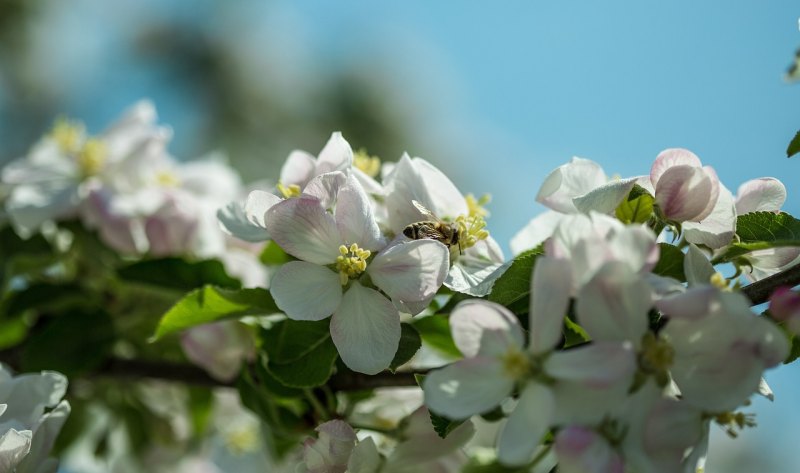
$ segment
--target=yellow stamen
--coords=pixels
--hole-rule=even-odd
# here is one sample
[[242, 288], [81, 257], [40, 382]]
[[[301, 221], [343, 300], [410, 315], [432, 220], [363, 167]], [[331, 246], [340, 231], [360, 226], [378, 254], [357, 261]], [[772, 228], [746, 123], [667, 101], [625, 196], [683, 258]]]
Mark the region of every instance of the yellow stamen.
[[343, 244], [339, 248], [340, 256], [337, 257], [336, 264], [336, 268], [339, 272], [340, 280], [341, 285], [346, 285], [350, 279], [358, 276], [366, 270], [367, 266], [367, 260], [371, 255], [370, 250], [361, 249], [357, 244], [353, 243], [349, 248]]
[[486, 225], [484, 218], [478, 215], [471, 215], [466, 217], [462, 215], [457, 218], [455, 222], [458, 227], [459, 237], [459, 241], [463, 249], [469, 248], [475, 245], [478, 241], [487, 239], [490, 233], [485, 229]]
[[76, 156], [77, 162], [81, 170], [82, 175], [86, 177], [97, 175], [102, 169], [106, 161], [107, 155], [107, 147], [103, 142], [97, 139], [88, 139], [80, 149]]
[[488, 211], [485, 207], [491, 200], [491, 196], [488, 194], [484, 194], [480, 199], [476, 199], [473, 194], [467, 194], [465, 197], [468, 209], [468, 215], [472, 217], [476, 216], [485, 218], [490, 215]]
[[258, 445], [259, 435], [256, 427], [252, 425], [248, 425], [231, 431], [226, 433], [224, 440], [229, 451], [237, 455], [240, 455], [251, 451], [255, 451]]
[[531, 368], [530, 361], [526, 355], [526, 354], [521, 351], [511, 348], [502, 358], [503, 370], [506, 375], [516, 380], [521, 380], [530, 374]]
[[175, 187], [179, 185], [180, 181], [176, 175], [172, 172], [168, 170], [161, 170], [156, 175], [156, 180], [157, 184], [163, 187]]
[[729, 286], [728, 282], [724, 276], [720, 272], [716, 272], [711, 276], [710, 281], [711, 285], [723, 291], [729, 292], [732, 290]]
[[643, 370], [650, 373], [664, 372], [673, 364], [675, 353], [674, 349], [667, 341], [658, 338], [651, 332], [647, 332], [642, 340], [642, 346], [639, 358], [640, 365]]
[[730, 437], [735, 438], [738, 436], [738, 432], [742, 431], [747, 427], [756, 427], [755, 414], [747, 414], [740, 412], [726, 412], [720, 414], [714, 415], [714, 421], [725, 429], [726, 432]]
[[71, 121], [65, 118], [58, 118], [49, 134], [50, 139], [56, 142], [62, 152], [69, 154], [75, 154], [80, 150], [82, 141], [84, 140], [85, 129], [84, 125], [78, 121]]
[[287, 186], [279, 182], [277, 185], [277, 190], [282, 194], [284, 198], [288, 199], [293, 197], [297, 197], [301, 195], [301, 190], [300, 186], [295, 184], [291, 184]]
[[366, 174], [371, 177], [375, 177], [379, 174], [381, 167], [381, 162], [379, 158], [375, 156], [370, 156], [363, 147], [355, 153], [353, 157], [353, 166], [357, 168]]

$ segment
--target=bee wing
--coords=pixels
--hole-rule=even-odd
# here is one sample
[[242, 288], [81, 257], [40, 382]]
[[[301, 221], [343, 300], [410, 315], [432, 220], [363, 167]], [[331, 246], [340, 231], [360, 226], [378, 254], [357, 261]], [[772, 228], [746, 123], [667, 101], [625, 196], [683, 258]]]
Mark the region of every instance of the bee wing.
[[437, 222], [442, 221], [428, 209], [423, 205], [419, 202], [415, 200], [412, 200], [412, 203], [417, 210], [427, 218]]
[[426, 222], [417, 227], [418, 238], [423, 239], [429, 239], [441, 241], [444, 237], [443, 234], [434, 227], [435, 222]]

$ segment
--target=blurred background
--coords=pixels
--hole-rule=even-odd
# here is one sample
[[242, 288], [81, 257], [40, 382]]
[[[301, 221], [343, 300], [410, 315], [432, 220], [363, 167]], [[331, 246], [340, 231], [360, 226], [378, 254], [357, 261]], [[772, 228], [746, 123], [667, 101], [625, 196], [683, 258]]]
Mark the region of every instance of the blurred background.
[[[658, 152], [667, 147], [688, 147], [716, 169], [723, 182], [733, 191], [747, 179], [764, 176], [780, 177], [790, 190], [785, 210], [800, 214], [800, 158], [786, 160], [785, 147], [800, 125], [800, 88], [785, 77], [800, 39], [797, 1], [743, 2], [574, 2], [429, 2], [410, 0], [390, 4], [366, 1], [146, 0], [1, 0], [0, 5], [0, 164], [21, 155], [61, 114], [82, 119], [94, 133], [140, 97], [154, 99], [162, 121], [175, 129], [171, 150], [181, 160], [223, 150], [248, 182], [275, 176], [289, 151], [297, 147], [316, 154], [333, 130], [341, 130], [352, 146], [391, 161], [405, 152], [428, 159], [445, 171], [464, 192], [492, 194], [490, 229], [507, 251], [509, 238], [542, 208], [533, 199], [548, 171], [577, 155], [601, 163], [609, 175], [645, 175]], [[777, 473], [800, 471], [800, 455], [795, 440], [800, 431], [800, 367], [796, 365], [768, 373], [777, 401], [755, 400], [759, 426], [734, 440], [715, 430], [707, 473], [767, 471]]]

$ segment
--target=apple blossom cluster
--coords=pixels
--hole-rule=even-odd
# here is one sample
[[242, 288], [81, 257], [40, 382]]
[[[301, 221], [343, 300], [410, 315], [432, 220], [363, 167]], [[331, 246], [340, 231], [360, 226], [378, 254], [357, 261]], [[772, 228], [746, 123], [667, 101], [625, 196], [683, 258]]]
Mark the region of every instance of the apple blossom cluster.
[[[800, 297], [788, 284], [756, 301], [743, 285], [786, 274], [800, 262], [800, 221], [781, 211], [788, 192], [779, 180], [765, 177], [742, 183], [734, 195], [696, 155], [686, 149], [668, 149], [657, 155], [648, 175], [611, 179], [597, 163], [578, 157], [547, 174], [535, 200], [549, 209], [520, 230], [509, 243], [514, 256], [507, 261], [486, 225], [488, 198], [464, 194], [443, 172], [424, 159], [405, 154], [392, 163], [354, 149], [335, 131], [318, 154], [291, 151], [273, 185], [247, 192], [236, 173], [217, 157], [182, 163], [167, 152], [171, 129], [157, 123], [153, 105], [140, 101], [100, 135], [90, 136], [81, 123], [61, 118], [27, 155], [2, 168], [0, 193], [6, 218], [20, 242], [44, 235], [49, 242], [60, 242], [59, 233], [76, 225], [95, 234], [118, 258], [101, 278], [78, 271], [71, 280], [62, 256], [34, 276], [22, 271], [7, 282], [0, 266], [1, 308], [22, 306], [15, 320], [23, 329], [19, 341], [23, 360], [36, 366], [42, 350], [25, 348], [25, 336], [48, 342], [63, 332], [75, 337], [100, 331], [101, 358], [88, 369], [83, 358], [55, 361], [81, 375], [145, 358], [174, 362], [169, 335], [188, 361], [203, 368], [201, 384], [217, 383], [238, 389], [242, 404], [263, 420], [269, 447], [287, 457], [288, 471], [312, 473], [376, 473], [486, 471], [549, 471], [557, 463], [559, 473], [694, 473], [703, 471], [711, 429], [719, 427], [732, 436], [756, 423], [747, 410], [752, 395], [774, 396], [763, 376], [767, 370], [797, 357], [790, 348], [800, 334]], [[0, 382], [0, 470], [37, 471], [30, 452], [43, 462], [70, 407], [63, 398], [67, 380], [53, 371], [12, 377], [3, 369]], [[36, 306], [39, 291], [61, 285], [85, 298], [100, 326], [89, 329], [74, 301]], [[170, 306], [153, 331], [153, 314], [133, 315], [149, 295], [140, 285], [156, 282], [156, 307]], [[228, 447], [253, 449], [256, 429], [249, 428]], [[371, 389], [416, 383], [410, 402], [400, 394]], [[389, 420], [363, 412], [380, 404], [402, 412]], [[769, 300], [769, 310], [760, 316], [750, 307]], [[192, 390], [191, 401], [203, 405], [203, 396]], [[84, 349], [97, 340], [76, 340]]]

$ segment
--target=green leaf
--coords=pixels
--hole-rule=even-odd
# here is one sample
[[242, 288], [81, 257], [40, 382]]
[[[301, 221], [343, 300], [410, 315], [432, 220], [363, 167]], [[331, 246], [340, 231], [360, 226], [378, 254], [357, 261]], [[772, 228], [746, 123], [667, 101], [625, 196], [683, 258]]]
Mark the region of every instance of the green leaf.
[[389, 369], [393, 372], [400, 366], [408, 362], [417, 352], [420, 349], [422, 340], [419, 333], [411, 324], [403, 323], [401, 326], [401, 334], [398, 349], [389, 367]]
[[753, 251], [778, 247], [800, 246], [800, 221], [787, 213], [783, 212], [777, 213], [763, 211], [748, 213], [737, 217], [736, 232], [739, 241], [731, 244], [723, 254], [715, 259], [714, 263], [728, 261]]
[[101, 309], [83, 309], [63, 313], [46, 322], [43, 327], [31, 335], [25, 343], [21, 358], [23, 371], [56, 370], [71, 378], [88, 373], [103, 365], [110, 354], [115, 338], [114, 328], [110, 315]]
[[798, 131], [788, 146], [787, 151], [787, 157], [790, 158], [796, 154], [800, 153], [800, 131]]
[[309, 388], [324, 385], [332, 374], [338, 353], [330, 337], [329, 319], [316, 322], [306, 321], [297, 321], [289, 319], [277, 323], [269, 329], [262, 332], [262, 345], [267, 357], [267, 370], [277, 381], [286, 386], [296, 388]]
[[45, 311], [49, 312], [58, 311], [68, 307], [80, 306], [97, 302], [77, 284], [37, 283], [21, 290], [12, 292], [0, 303], [0, 319], [21, 315], [30, 310]]
[[444, 354], [460, 358], [462, 354], [455, 344], [452, 337], [448, 317], [441, 315], [434, 315], [432, 316], [422, 317], [413, 319], [412, 324], [419, 333], [423, 342], [435, 349], [440, 351]]
[[517, 315], [523, 315], [529, 312], [531, 278], [536, 258], [544, 253], [541, 244], [539, 247], [526, 251], [515, 257], [512, 263], [505, 273], [496, 281], [488, 298], [491, 301], [505, 306]]
[[568, 348], [574, 346], [583, 344], [591, 340], [591, 338], [586, 331], [569, 317], [564, 317], [564, 338], [565, 336], [564, 348]]
[[264, 247], [259, 258], [262, 263], [266, 265], [273, 265], [278, 266], [294, 259], [289, 255], [277, 244], [273, 241], [269, 240]]
[[271, 295], [266, 289], [252, 288], [235, 290], [223, 289], [207, 285], [187, 294], [163, 315], [152, 338], [155, 341], [169, 334], [199, 325], [230, 318], [238, 318], [249, 315], [266, 315], [280, 312]]
[[628, 224], [635, 223], [644, 223], [649, 221], [653, 213], [654, 197], [648, 193], [645, 189], [638, 185], [634, 185], [627, 199], [620, 203], [615, 212], [617, 218], [624, 223]]
[[446, 438], [452, 431], [465, 422], [465, 420], [452, 420], [429, 411], [431, 421], [434, 430], [440, 438]]
[[207, 431], [213, 410], [213, 396], [210, 388], [198, 387], [188, 387], [188, 408], [193, 429], [194, 434], [199, 437]]
[[238, 289], [242, 286], [238, 280], [229, 276], [221, 262], [217, 260], [209, 260], [190, 262], [180, 258], [164, 258], [136, 262], [118, 269], [117, 273], [120, 278], [129, 281], [147, 284], [184, 291], [188, 291], [208, 284], [228, 289]]
[[676, 246], [666, 243], [659, 243], [660, 255], [657, 263], [652, 272], [655, 274], [666, 277], [670, 277], [682, 282], [686, 282], [686, 278], [684, 272], [684, 262], [685, 254]]

